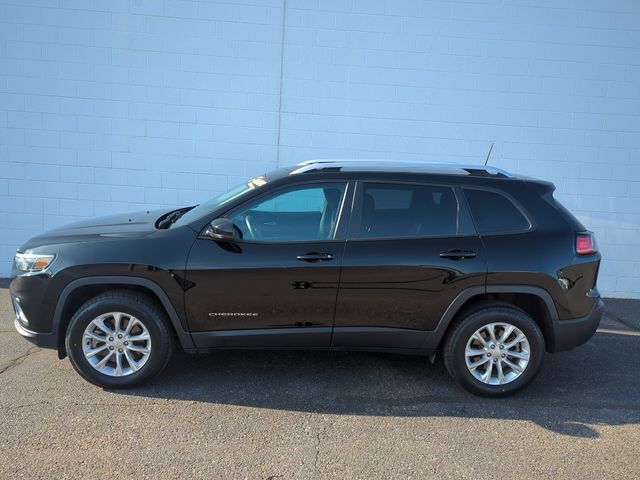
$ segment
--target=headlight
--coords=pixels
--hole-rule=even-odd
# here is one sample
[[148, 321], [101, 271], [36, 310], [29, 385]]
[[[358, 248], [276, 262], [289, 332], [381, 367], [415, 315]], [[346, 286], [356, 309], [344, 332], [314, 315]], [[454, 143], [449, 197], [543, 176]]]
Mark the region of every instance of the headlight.
[[16, 253], [14, 260], [17, 270], [24, 273], [31, 272], [39, 272], [49, 267], [55, 258], [55, 255], [49, 254], [47, 255], [43, 254], [21, 253]]

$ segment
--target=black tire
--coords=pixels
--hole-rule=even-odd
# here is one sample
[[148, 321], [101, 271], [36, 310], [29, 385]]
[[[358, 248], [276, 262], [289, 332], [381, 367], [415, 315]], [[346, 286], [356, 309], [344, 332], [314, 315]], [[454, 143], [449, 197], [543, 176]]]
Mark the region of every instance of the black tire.
[[[80, 307], [73, 316], [67, 328], [65, 343], [67, 352], [73, 367], [84, 379], [100, 387], [112, 389], [128, 388], [140, 385], [158, 375], [166, 366], [171, 356], [173, 348], [173, 333], [165, 312], [149, 297], [141, 293], [125, 290], [116, 290], [103, 293], [89, 300]], [[100, 372], [89, 363], [84, 354], [82, 343], [85, 330], [92, 321], [99, 316], [110, 312], [122, 312], [134, 316], [143, 323], [149, 333], [151, 340], [151, 349], [146, 363], [137, 371], [125, 376], [110, 376]]]
[[[497, 398], [511, 395], [525, 387], [535, 378], [542, 364], [545, 351], [545, 341], [540, 329], [533, 319], [524, 311], [514, 306], [495, 305], [478, 308], [462, 315], [460, 319], [453, 325], [445, 341], [443, 351], [444, 363], [451, 376], [464, 388], [472, 393], [480, 396]], [[521, 374], [511, 382], [500, 385], [489, 385], [475, 378], [466, 366], [465, 351], [468, 341], [475, 332], [486, 324], [501, 322], [511, 324], [517, 328], [526, 336], [529, 343], [530, 351], [529, 363]]]

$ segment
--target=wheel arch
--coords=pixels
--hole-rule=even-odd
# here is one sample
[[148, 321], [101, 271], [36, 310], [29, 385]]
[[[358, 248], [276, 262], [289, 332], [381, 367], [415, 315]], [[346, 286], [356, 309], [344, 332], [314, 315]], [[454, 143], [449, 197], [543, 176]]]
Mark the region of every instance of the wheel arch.
[[428, 350], [437, 350], [445, 339], [456, 319], [474, 309], [491, 304], [507, 304], [520, 308], [530, 315], [542, 331], [547, 351], [553, 351], [554, 345], [553, 325], [558, 318], [557, 310], [551, 296], [548, 291], [540, 287], [527, 285], [492, 285], [487, 287], [481, 286], [468, 288], [459, 293], [443, 314], [433, 337], [422, 347]]
[[52, 329], [57, 335], [58, 358], [66, 358], [65, 338], [68, 325], [71, 318], [77, 309], [86, 301], [105, 291], [122, 288], [134, 290], [147, 295], [161, 306], [168, 316], [182, 347], [187, 351], [194, 351], [195, 347], [190, 334], [183, 326], [174, 306], [167, 295], [158, 284], [148, 279], [140, 277], [116, 276], [99, 276], [81, 278], [70, 282], [63, 290], [59, 298], [54, 312]]

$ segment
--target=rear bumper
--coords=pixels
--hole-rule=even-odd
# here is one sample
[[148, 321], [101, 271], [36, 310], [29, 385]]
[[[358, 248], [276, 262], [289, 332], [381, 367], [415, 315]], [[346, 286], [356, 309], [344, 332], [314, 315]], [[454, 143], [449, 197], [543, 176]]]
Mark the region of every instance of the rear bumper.
[[597, 299], [591, 310], [586, 316], [573, 319], [563, 320], [553, 320], [553, 336], [552, 345], [549, 345], [549, 352], [558, 352], [572, 349], [588, 341], [595, 333], [599, 325], [604, 309], [604, 303], [601, 299]]

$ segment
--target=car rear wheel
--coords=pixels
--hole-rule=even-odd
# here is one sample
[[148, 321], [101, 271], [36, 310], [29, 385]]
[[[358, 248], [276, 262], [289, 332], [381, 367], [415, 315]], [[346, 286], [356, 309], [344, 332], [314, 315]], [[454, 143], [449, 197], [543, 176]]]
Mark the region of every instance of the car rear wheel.
[[139, 385], [160, 373], [167, 364], [172, 352], [172, 335], [166, 315], [147, 297], [136, 292], [122, 291], [112, 291], [100, 295], [83, 304], [74, 315], [67, 330], [66, 346], [72, 365], [81, 376], [92, 383], [105, 388], [125, 388]]
[[489, 397], [502, 397], [512, 394], [528, 385], [536, 376], [542, 363], [545, 349], [543, 336], [538, 326], [527, 313], [515, 307], [495, 305], [482, 308], [466, 314], [454, 325], [445, 342], [444, 349], [444, 358], [445, 364], [452, 377], [467, 390], [477, 395]]

